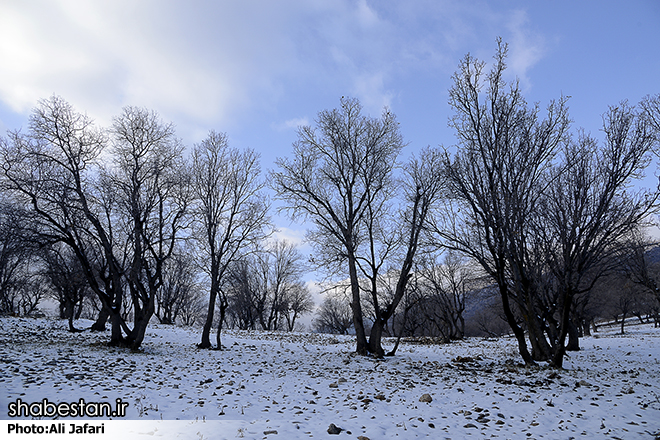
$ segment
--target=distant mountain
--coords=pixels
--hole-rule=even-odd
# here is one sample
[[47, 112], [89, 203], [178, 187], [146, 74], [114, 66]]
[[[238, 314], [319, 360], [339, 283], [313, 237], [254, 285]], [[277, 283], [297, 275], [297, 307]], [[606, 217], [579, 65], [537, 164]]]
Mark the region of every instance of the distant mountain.
[[646, 254], [649, 262], [652, 263], [660, 263], [660, 246], [657, 246], [647, 251]]

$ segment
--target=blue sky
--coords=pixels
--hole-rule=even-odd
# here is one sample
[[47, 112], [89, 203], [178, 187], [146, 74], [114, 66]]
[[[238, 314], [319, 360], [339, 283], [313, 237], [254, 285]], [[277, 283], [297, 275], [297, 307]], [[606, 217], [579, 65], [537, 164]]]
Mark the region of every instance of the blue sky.
[[1, 0], [0, 5], [0, 132], [23, 127], [37, 100], [57, 93], [104, 126], [125, 104], [148, 107], [176, 125], [178, 134], [188, 146], [203, 139], [211, 128], [228, 134], [232, 147], [250, 147], [261, 153], [263, 170], [272, 169], [274, 158], [290, 154], [297, 124], [312, 123], [318, 111], [337, 107], [341, 96], [359, 97], [367, 113], [376, 116], [386, 104], [397, 115], [408, 146], [403, 158], [427, 145], [453, 145], [454, 137], [446, 122], [451, 112], [446, 100], [452, 74], [467, 51], [484, 60], [492, 60], [498, 35], [510, 44], [509, 73], [519, 78], [528, 101], [546, 105], [550, 99], [570, 94], [569, 108], [576, 125], [596, 134], [605, 109], [625, 98], [636, 104], [644, 95], [660, 93], [660, 0], [588, 1], [351, 0], [247, 0], [225, 1], [197, 0], [178, 1], [156, 0]]

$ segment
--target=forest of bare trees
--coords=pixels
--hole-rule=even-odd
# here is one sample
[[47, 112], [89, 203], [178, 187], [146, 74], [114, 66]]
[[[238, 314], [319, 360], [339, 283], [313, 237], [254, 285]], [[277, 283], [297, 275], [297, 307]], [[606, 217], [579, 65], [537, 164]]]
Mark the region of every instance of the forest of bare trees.
[[[594, 331], [603, 320], [619, 323], [623, 334], [628, 317], [660, 324], [660, 251], [646, 231], [658, 214], [659, 187], [641, 189], [641, 177], [654, 170], [660, 150], [660, 94], [646, 96], [638, 105], [623, 101], [603, 110], [602, 139], [575, 126], [568, 109], [569, 97], [561, 96], [544, 106], [527, 102], [517, 81], [506, 81], [507, 45], [500, 40], [491, 65], [468, 55], [458, 65], [448, 97], [455, 143], [442, 147], [408, 149], [395, 114], [386, 108], [379, 117], [367, 116], [358, 99], [342, 97], [337, 109], [319, 111], [314, 125], [299, 127], [292, 151], [277, 158], [275, 170], [262, 171], [258, 152], [230, 147], [227, 135], [214, 131], [187, 151], [171, 124], [149, 109], [126, 106], [108, 127], [100, 127], [58, 95], [37, 102], [26, 127], [0, 136], [0, 314], [34, 316], [45, 301], [54, 301], [60, 319], [67, 319], [70, 331], [81, 331], [74, 322], [82, 316], [94, 320], [93, 330], [110, 329], [109, 345], [140, 349], [150, 322], [201, 326], [199, 348], [222, 349], [222, 328], [277, 331], [309, 330], [355, 335], [356, 353], [378, 357], [395, 354], [400, 338], [425, 336], [446, 342], [472, 335], [489, 336], [512, 332], [524, 363], [546, 362], [561, 369], [567, 350], [579, 350], [579, 337]], [[313, 254], [305, 257], [294, 243], [277, 238], [270, 198], [277, 200], [279, 211], [304, 224]], [[394, 347], [385, 347], [385, 337], [398, 337]], [[314, 303], [313, 285], [321, 291]]]

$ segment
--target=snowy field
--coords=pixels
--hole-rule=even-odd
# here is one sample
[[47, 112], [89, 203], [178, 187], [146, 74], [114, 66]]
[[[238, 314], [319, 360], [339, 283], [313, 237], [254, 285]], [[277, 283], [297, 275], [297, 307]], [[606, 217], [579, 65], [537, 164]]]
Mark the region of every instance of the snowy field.
[[[353, 338], [324, 335], [229, 331], [224, 334], [225, 351], [196, 350], [199, 331], [151, 324], [140, 353], [105, 347], [109, 334], [67, 333], [65, 322], [42, 319], [0, 318], [0, 378], [3, 438], [26, 438], [18, 434], [5, 437], [10, 423], [30, 421], [30, 417], [9, 418], [9, 407], [16, 402], [88, 402], [127, 402], [125, 422], [108, 422], [103, 434], [77, 435], [73, 438], [110, 438], [123, 430], [122, 438], [268, 439], [321, 438], [371, 439], [452, 438], [568, 439], [573, 438], [660, 439], [660, 330], [646, 325], [628, 327], [626, 335], [617, 334], [618, 328], [605, 329], [581, 341], [582, 351], [569, 354], [562, 372], [543, 367], [528, 369], [521, 365], [513, 339], [472, 339], [447, 345], [401, 345], [396, 356], [381, 361], [355, 355]], [[57, 422], [78, 423], [101, 424], [100, 419], [82, 420], [63, 418]], [[330, 423], [342, 430], [337, 436], [328, 434]], [[36, 423], [52, 425], [52, 416]], [[78, 321], [77, 326], [90, 326], [91, 322]], [[66, 435], [46, 436], [60, 439]]]

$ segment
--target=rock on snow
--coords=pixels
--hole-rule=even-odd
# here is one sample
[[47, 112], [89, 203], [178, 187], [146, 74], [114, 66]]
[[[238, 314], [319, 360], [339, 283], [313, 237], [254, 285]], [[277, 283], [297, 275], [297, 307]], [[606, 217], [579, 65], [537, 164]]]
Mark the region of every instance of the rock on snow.
[[564, 370], [558, 371], [545, 367], [527, 368], [520, 364], [514, 339], [471, 339], [446, 345], [402, 345], [395, 357], [379, 360], [355, 355], [352, 337], [294, 333], [227, 331], [222, 337], [227, 349], [220, 351], [197, 350], [198, 330], [151, 324], [140, 353], [104, 346], [108, 334], [67, 333], [65, 322], [42, 319], [0, 318], [0, 384], [2, 391], [0, 419], [8, 424], [7, 405], [20, 398], [23, 402], [73, 402], [83, 398], [89, 402], [114, 402], [117, 398], [129, 404], [126, 418], [136, 436], [123, 435], [121, 439], [138, 438], [146, 425], [155, 425], [148, 438], [328, 438], [329, 426], [341, 427], [341, 437], [381, 439], [402, 438], [581, 438], [653, 438], [660, 435], [660, 330], [648, 325], [629, 326], [627, 335], [616, 334], [617, 329], [604, 330], [581, 341], [582, 350], [568, 355]]

